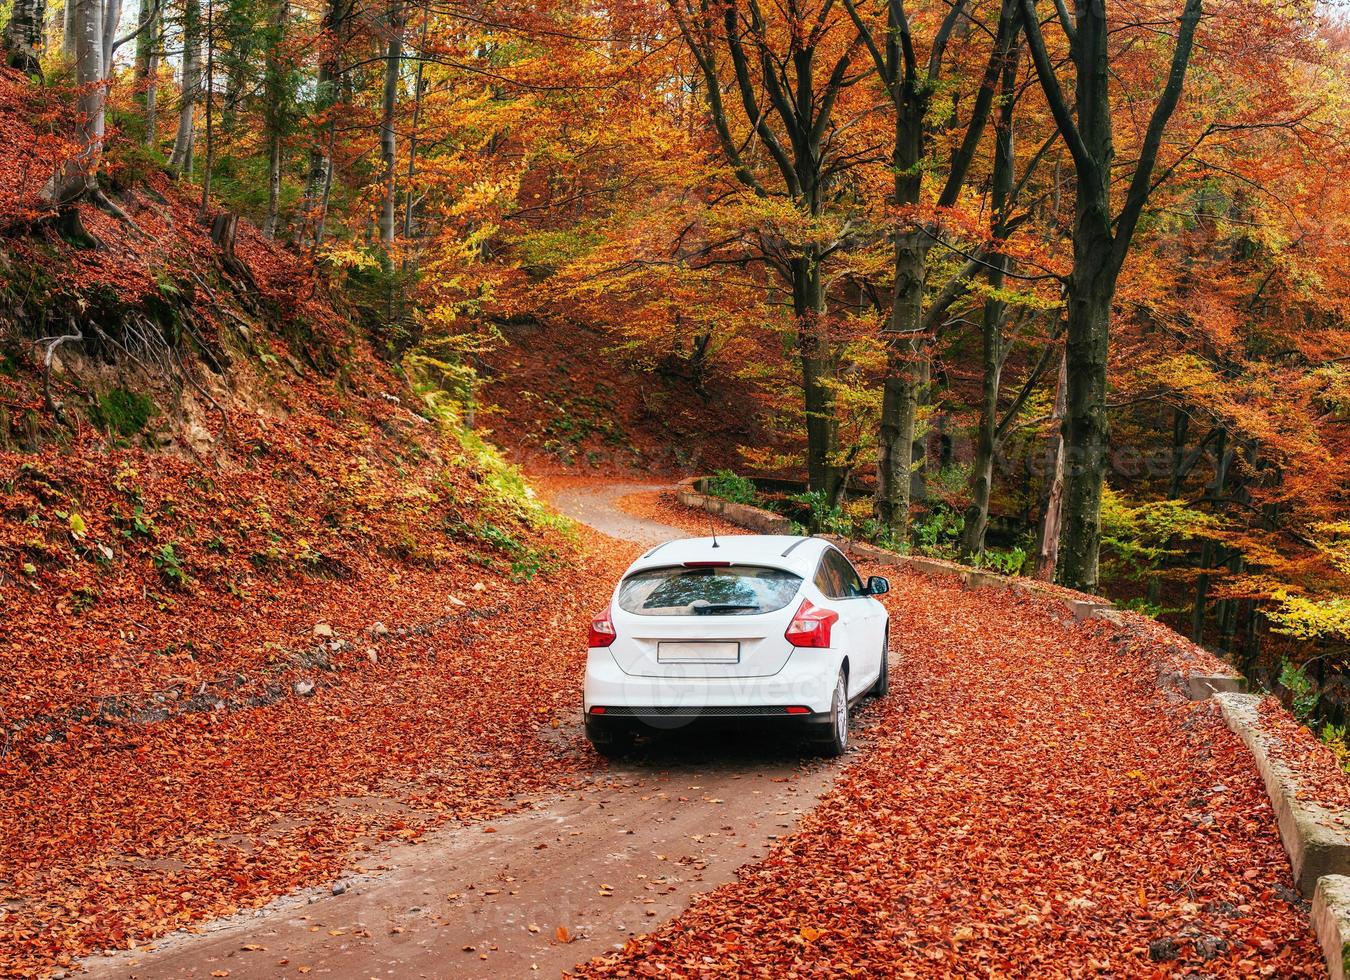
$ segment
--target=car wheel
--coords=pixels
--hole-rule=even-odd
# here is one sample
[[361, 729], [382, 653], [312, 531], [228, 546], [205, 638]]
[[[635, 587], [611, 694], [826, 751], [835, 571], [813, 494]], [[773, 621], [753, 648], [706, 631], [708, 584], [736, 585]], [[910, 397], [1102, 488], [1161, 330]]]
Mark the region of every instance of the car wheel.
[[603, 731], [597, 731], [588, 724], [586, 734], [592, 746], [598, 753], [609, 759], [620, 759], [628, 755], [633, 749], [635, 737], [633, 732], [623, 729], [614, 729]]
[[870, 692], [872, 696], [879, 699], [887, 696], [890, 688], [889, 667], [889, 641], [888, 634], [883, 644], [880, 673]]
[[849, 707], [845, 672], [840, 669], [833, 696], [830, 715], [829, 730], [824, 743], [824, 753], [830, 757], [842, 756], [848, 749]]

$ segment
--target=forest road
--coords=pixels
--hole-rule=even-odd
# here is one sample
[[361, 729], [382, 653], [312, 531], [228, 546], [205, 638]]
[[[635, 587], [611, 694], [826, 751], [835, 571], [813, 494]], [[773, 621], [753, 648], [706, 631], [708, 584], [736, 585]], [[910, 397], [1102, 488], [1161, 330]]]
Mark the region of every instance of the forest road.
[[[254, 977], [296, 976], [354, 978], [391, 977], [482, 978], [553, 977], [680, 913], [696, 895], [733, 879], [738, 868], [763, 857], [774, 839], [791, 832], [800, 816], [828, 789], [842, 764], [812, 756], [809, 747], [770, 734], [729, 737], [685, 733], [653, 742], [629, 760], [612, 764], [570, 791], [528, 801], [524, 810], [489, 822], [441, 829], [412, 844], [392, 846], [361, 858], [369, 872], [344, 878], [335, 886], [285, 896], [264, 908], [208, 924], [198, 934], [178, 933], [158, 941], [154, 948], [93, 958], [83, 963], [90, 976], [103, 978]], [[607, 534], [646, 545], [687, 532], [621, 511], [615, 501], [653, 485], [556, 482], [545, 490], [559, 510]]]

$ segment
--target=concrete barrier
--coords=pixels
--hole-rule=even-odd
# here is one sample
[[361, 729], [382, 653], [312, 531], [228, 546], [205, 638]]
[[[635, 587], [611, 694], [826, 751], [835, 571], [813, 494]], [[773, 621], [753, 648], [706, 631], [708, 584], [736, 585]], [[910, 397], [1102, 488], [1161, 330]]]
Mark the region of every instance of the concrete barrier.
[[1261, 729], [1258, 707], [1262, 698], [1256, 695], [1233, 693], [1214, 694], [1226, 723], [1243, 741], [1251, 752], [1276, 814], [1281, 839], [1290, 860], [1299, 890], [1306, 896], [1313, 895], [1322, 876], [1350, 874], [1350, 811], [1334, 811], [1300, 798], [1298, 776], [1274, 757], [1272, 750], [1275, 739]]
[[1218, 693], [1245, 693], [1247, 689], [1247, 681], [1243, 677], [1224, 674], [1206, 674], [1192, 673], [1184, 675], [1177, 673], [1168, 675], [1168, 682], [1183, 690], [1191, 700], [1204, 700]]
[[1327, 875], [1318, 880], [1311, 912], [1313, 926], [1323, 949], [1330, 980], [1346, 980], [1350, 975], [1350, 878], [1339, 875]]
[[682, 486], [677, 491], [678, 500], [686, 506], [721, 516], [731, 522], [763, 534], [793, 534], [794, 524], [790, 519], [763, 509], [702, 494], [693, 489]]

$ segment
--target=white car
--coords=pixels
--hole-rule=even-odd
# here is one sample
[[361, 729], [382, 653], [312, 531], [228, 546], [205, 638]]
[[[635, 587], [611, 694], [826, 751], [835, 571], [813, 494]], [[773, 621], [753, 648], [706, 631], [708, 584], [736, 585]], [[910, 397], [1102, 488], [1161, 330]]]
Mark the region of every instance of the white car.
[[888, 613], [875, 597], [890, 590], [886, 579], [873, 575], [865, 584], [847, 557], [825, 539], [794, 536], [740, 535], [676, 540], [654, 547], [633, 563], [618, 584], [610, 604], [594, 617], [590, 631], [583, 706], [587, 737], [600, 752], [613, 756], [629, 750], [636, 733], [702, 722], [774, 722], [800, 725], [821, 739], [828, 754], [839, 755], [847, 749], [850, 706], [868, 694], [883, 696], [888, 692]]

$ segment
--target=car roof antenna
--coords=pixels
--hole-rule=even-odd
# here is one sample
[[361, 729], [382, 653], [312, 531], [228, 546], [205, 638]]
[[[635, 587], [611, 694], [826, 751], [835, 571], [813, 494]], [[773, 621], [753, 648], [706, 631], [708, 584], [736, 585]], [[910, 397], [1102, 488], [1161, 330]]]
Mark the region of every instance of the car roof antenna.
[[715, 528], [715, 522], [712, 522], [710, 517], [710, 528], [713, 542], [712, 547], [713, 549], [721, 548], [717, 540], [717, 536]]

